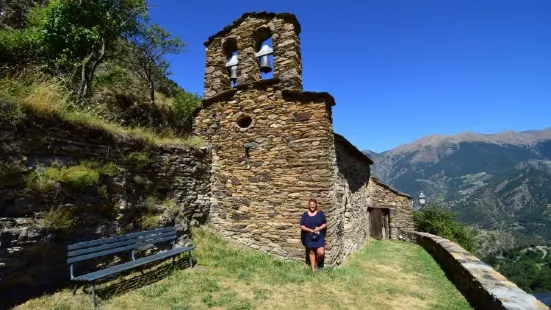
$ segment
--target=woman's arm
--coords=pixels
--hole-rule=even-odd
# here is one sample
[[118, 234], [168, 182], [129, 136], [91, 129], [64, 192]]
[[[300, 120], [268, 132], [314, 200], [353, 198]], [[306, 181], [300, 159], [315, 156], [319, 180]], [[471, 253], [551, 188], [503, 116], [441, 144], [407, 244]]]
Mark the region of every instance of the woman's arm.
[[327, 223], [325, 223], [320, 226], [315, 228], [314, 231], [315, 232], [317, 232], [322, 230], [327, 227]]
[[300, 222], [300, 226], [301, 230], [308, 232], [314, 232], [313, 230], [305, 226], [306, 222], [306, 211], [302, 216]]
[[319, 225], [321, 226], [315, 228], [315, 232], [318, 232], [326, 228], [327, 226], [327, 221], [324, 213], [320, 211], [321, 221], [322, 225]]

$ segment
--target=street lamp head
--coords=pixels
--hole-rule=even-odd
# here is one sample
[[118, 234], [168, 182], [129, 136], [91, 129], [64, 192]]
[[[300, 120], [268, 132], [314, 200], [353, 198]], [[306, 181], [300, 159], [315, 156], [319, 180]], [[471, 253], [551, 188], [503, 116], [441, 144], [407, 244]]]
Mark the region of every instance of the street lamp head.
[[424, 206], [426, 202], [426, 196], [422, 193], [424, 192], [420, 192], [418, 196], [418, 201], [421, 206]]

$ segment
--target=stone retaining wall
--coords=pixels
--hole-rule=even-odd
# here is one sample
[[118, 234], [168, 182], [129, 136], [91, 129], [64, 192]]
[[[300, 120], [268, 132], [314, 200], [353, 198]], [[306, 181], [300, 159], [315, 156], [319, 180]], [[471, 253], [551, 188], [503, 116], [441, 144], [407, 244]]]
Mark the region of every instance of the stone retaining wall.
[[[129, 136], [126, 142], [117, 142], [103, 131], [86, 129], [58, 120], [31, 118], [15, 126], [0, 123], [0, 232], [0, 291], [21, 287], [25, 288], [55, 286], [69, 279], [66, 261], [66, 244], [165, 226], [176, 226], [182, 243], [187, 242], [190, 225], [204, 223], [208, 217], [210, 198], [209, 174], [210, 158], [205, 151], [173, 146], [147, 148]], [[29, 177], [39, 166], [47, 168], [53, 163], [62, 169], [74, 167], [88, 161], [116, 164], [116, 173], [109, 175], [100, 175], [99, 181], [95, 185], [77, 189], [61, 182], [55, 184], [46, 192], [40, 192], [27, 186]], [[73, 222], [72, 226], [65, 226], [61, 214], [67, 214]], [[18, 171], [8, 171], [5, 167], [18, 167]], [[60, 214], [48, 213], [57, 210]], [[43, 220], [49, 214], [49, 220]]]
[[447, 273], [454, 283], [475, 309], [499, 310], [550, 309], [533, 296], [523, 291], [498, 272], [455, 243], [443, 238], [431, 234], [412, 231], [400, 231], [400, 234], [408, 240], [420, 245], [434, 257]]

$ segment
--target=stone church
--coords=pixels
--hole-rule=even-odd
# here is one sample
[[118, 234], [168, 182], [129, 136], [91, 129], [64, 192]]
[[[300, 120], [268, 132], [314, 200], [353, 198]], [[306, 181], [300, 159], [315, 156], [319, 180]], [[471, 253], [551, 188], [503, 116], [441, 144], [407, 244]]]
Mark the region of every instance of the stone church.
[[286, 258], [304, 259], [304, 251], [300, 237], [299, 219], [306, 208], [309, 198], [316, 198], [328, 221], [326, 263], [338, 265], [370, 236], [380, 239], [396, 239], [401, 230], [413, 230], [412, 201], [409, 195], [396, 191], [370, 175], [371, 160], [342, 136], [333, 132], [332, 111], [335, 101], [329, 93], [303, 91], [300, 40], [301, 27], [294, 14], [247, 13], [206, 40], [206, 62], [203, 104], [195, 114], [194, 131], [210, 144], [212, 152], [211, 181], [212, 196], [210, 220], [224, 236], [252, 248]]

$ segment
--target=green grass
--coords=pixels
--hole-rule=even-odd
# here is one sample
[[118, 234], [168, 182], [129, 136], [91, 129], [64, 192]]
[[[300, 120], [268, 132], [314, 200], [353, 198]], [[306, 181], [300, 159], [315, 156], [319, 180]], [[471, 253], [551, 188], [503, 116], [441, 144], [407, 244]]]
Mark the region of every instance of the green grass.
[[[327, 268], [313, 274], [304, 263], [284, 260], [254, 251], [236, 247], [203, 228], [194, 230], [195, 256], [200, 264], [194, 269], [176, 270], [157, 282], [100, 300], [99, 309], [316, 309], [471, 309], [466, 300], [447, 279], [438, 265], [428, 253], [418, 246], [398, 241], [370, 241], [361, 249], [356, 252], [339, 268]], [[15, 309], [85, 309], [91, 307], [90, 296], [81, 291], [73, 297], [68, 289], [54, 294], [31, 300]], [[116, 280], [101, 286], [108, 292]]]

